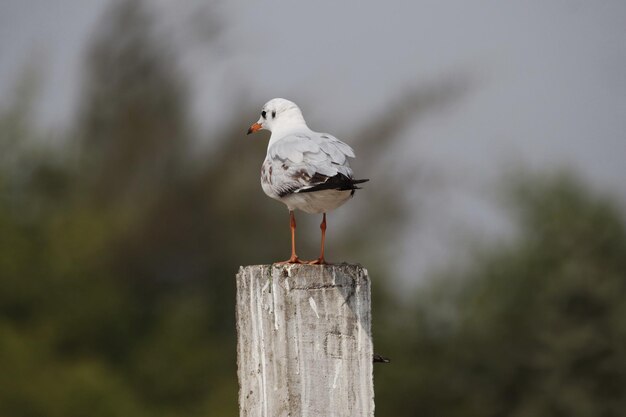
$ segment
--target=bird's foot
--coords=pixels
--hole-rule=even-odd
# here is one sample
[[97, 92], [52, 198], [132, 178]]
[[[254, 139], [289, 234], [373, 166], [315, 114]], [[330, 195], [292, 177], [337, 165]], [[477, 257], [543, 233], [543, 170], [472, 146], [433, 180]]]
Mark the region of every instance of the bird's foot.
[[292, 255], [293, 256], [289, 259], [285, 261], [275, 262], [276, 265], [295, 264], [303, 264], [307, 262], [300, 260], [297, 256], [293, 255]]
[[311, 265], [323, 265], [327, 264], [327, 263], [323, 257], [313, 260], [309, 261], [307, 261], [304, 263]]

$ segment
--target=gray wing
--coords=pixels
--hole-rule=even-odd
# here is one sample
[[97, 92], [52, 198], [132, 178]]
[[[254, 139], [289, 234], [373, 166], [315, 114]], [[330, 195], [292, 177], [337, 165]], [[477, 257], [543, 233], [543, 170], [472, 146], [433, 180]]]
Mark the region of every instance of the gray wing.
[[354, 152], [351, 147], [332, 136], [325, 134], [312, 133], [310, 134], [295, 134], [284, 137], [269, 147], [266, 162], [272, 169], [268, 179], [273, 191], [281, 197], [290, 193], [301, 192], [318, 187], [323, 184], [328, 183], [330, 179], [338, 176], [342, 178], [351, 179], [353, 174], [347, 158], [355, 158]]

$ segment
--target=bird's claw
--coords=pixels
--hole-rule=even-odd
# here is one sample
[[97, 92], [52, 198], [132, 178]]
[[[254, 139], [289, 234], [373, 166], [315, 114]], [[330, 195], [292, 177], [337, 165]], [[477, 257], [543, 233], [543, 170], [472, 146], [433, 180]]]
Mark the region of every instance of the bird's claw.
[[318, 258], [318, 259], [307, 261], [304, 263], [311, 265], [323, 265], [327, 264], [327, 263], [324, 258]]
[[285, 261], [275, 262], [276, 265], [295, 264], [304, 264], [308, 262], [306, 262], [301, 260], [296, 256], [292, 256], [291, 258]]

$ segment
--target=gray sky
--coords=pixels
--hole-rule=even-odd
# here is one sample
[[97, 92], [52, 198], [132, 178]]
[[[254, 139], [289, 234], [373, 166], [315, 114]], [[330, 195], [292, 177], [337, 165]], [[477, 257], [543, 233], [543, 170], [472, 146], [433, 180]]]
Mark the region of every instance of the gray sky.
[[[311, 128], [331, 132], [350, 143], [351, 139], [341, 136], [382, 108], [406, 87], [426, 84], [451, 75], [467, 75], [477, 83], [458, 103], [415, 123], [403, 134], [404, 149], [389, 152], [396, 158], [426, 167], [425, 171], [442, 182], [425, 197], [418, 185], [408, 191], [425, 216], [412, 225], [406, 240], [420, 255], [405, 268], [428, 268], [450, 256], [450, 243], [466, 232], [483, 233], [505, 229], [505, 223], [493, 202], [493, 187], [503, 169], [513, 163], [539, 169], [565, 165], [573, 167], [596, 186], [613, 191], [626, 203], [626, 1], [616, 0], [435, 1], [377, 2], [373, 1], [259, 2], [229, 1], [210, 9], [198, 0], [177, 1], [153, 0], [163, 19], [163, 27], [181, 47], [181, 63], [193, 85], [196, 120], [206, 132], [227, 115], [242, 93], [252, 104], [260, 107], [268, 99], [282, 95], [301, 104]], [[0, 105], [28, 58], [36, 57], [48, 67], [40, 115], [41, 126], [62, 126], [67, 123], [75, 105], [83, 47], [108, 1], [90, 0], [3, 0], [0, 4]], [[222, 30], [217, 45], [205, 46], [201, 33], [210, 21], [218, 21]], [[245, 86], [233, 93], [232, 83]]]

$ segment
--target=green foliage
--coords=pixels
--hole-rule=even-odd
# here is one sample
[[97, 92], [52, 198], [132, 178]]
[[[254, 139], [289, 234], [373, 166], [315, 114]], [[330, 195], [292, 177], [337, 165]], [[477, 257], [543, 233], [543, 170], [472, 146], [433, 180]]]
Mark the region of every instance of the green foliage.
[[413, 335], [404, 345], [395, 362], [403, 370], [383, 369], [377, 383], [381, 415], [412, 416], [581, 416], [620, 416], [626, 407], [626, 250], [626, 231], [621, 214], [609, 201], [592, 195], [578, 182], [567, 176], [525, 178], [512, 186], [512, 205], [519, 216], [520, 237], [514, 244], [488, 248], [477, 254], [475, 264], [462, 274], [441, 277], [418, 302], [411, 323], [395, 324], [396, 332]]

